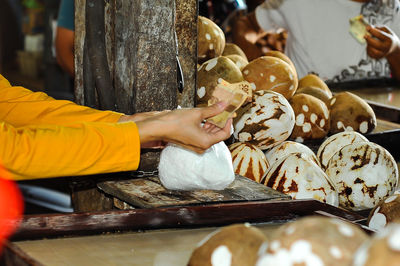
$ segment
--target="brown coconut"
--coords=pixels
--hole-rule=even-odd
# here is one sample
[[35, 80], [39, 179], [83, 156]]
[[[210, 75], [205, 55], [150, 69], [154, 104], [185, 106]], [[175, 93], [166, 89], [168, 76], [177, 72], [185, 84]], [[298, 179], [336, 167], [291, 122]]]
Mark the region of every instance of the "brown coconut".
[[311, 95], [323, 101], [326, 105], [328, 108], [330, 105], [330, 100], [332, 97], [332, 95], [331, 95], [325, 91], [315, 86], [308, 86], [306, 87], [302, 87], [297, 89], [295, 94], [299, 94], [301, 93]]
[[241, 71], [248, 63], [247, 59], [242, 57], [238, 55], [232, 54], [234, 55], [226, 55], [226, 57], [233, 61], [237, 66]]
[[266, 56], [271, 56], [276, 57], [281, 59], [287, 63], [292, 67], [293, 71], [296, 75], [298, 78], [296, 69], [293, 63], [288, 56], [281, 52], [276, 50], [270, 50], [265, 53]]
[[262, 56], [250, 62], [244, 67], [242, 71], [244, 79], [249, 82], [255, 84], [255, 90], [271, 90], [279, 93], [283, 95], [286, 99], [290, 99], [294, 94], [297, 88], [298, 82], [296, 74], [290, 65], [281, 59], [276, 57], [270, 56]]
[[248, 60], [246, 55], [242, 49], [237, 45], [233, 43], [226, 43], [225, 46], [224, 50], [222, 54], [222, 55], [226, 56], [231, 55], [238, 55], [242, 57], [247, 60]]
[[353, 266], [398, 266], [400, 261], [400, 223], [392, 223], [390, 224], [380, 232], [374, 234], [370, 240], [365, 241], [361, 247], [357, 251], [354, 256]]
[[254, 266], [258, 256], [257, 253], [259, 248], [267, 239], [263, 232], [257, 228], [248, 224], [237, 224], [224, 227], [214, 232], [199, 243], [197, 248], [192, 253], [187, 266], [211, 266], [220, 265], [243, 266]]
[[389, 196], [379, 203], [376, 207], [372, 209], [368, 218], [367, 225], [371, 228], [377, 230], [381, 230], [388, 224], [396, 220], [400, 220], [400, 194], [396, 194]]
[[361, 245], [368, 240], [368, 235], [357, 226], [339, 219], [315, 216], [308, 216], [282, 226], [275, 231], [270, 240], [267, 248], [264, 252], [260, 251], [261, 255], [256, 265], [322, 265], [326, 266], [351, 265], [354, 254]]
[[204, 62], [212, 58], [222, 55], [226, 42], [224, 33], [220, 27], [215, 23], [211, 20], [207, 18], [202, 16], [198, 16], [198, 62]]
[[260, 183], [262, 177], [263, 177], [269, 166], [269, 164], [263, 152], [258, 148], [256, 146], [249, 143], [241, 142], [237, 142], [230, 145], [229, 147], [232, 157], [233, 166], [235, 173]]
[[209, 60], [203, 63], [199, 69], [198, 68], [197, 87], [196, 96], [197, 106], [205, 106], [208, 104], [208, 100], [212, 97], [213, 92], [218, 83], [222, 82], [224, 80], [230, 83], [237, 83], [243, 81], [243, 77], [240, 70], [233, 61], [224, 56], [220, 56]]
[[347, 92], [341, 92], [333, 96], [330, 102], [330, 114], [331, 122], [330, 133], [336, 133], [344, 131], [356, 131], [365, 134], [371, 132], [376, 127], [377, 123], [375, 114], [373, 110], [365, 100], [354, 94], [346, 91]]
[[306, 87], [316, 87], [324, 91], [328, 94], [329, 97], [332, 97], [332, 93], [328, 86], [321, 78], [314, 74], [309, 74], [303, 77], [299, 80], [298, 89]]
[[295, 140], [299, 142], [303, 142], [304, 140], [319, 139], [324, 138], [328, 134], [330, 127], [329, 115], [329, 111], [325, 103], [319, 99], [313, 96], [306, 94], [295, 94], [289, 101], [294, 111], [296, 119], [296, 122], [290, 138]]

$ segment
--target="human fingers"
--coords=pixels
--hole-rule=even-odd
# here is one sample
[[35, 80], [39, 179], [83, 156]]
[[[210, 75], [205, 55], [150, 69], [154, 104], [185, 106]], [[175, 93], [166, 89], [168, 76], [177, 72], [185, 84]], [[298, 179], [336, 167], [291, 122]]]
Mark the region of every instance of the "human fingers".
[[210, 106], [199, 109], [201, 110], [201, 117], [203, 120], [219, 114], [224, 111], [227, 106], [227, 103], [221, 101], [219, 102], [214, 104]]
[[373, 37], [374, 37], [379, 40], [384, 41], [390, 40], [390, 33], [385, 31], [382, 27], [377, 27], [369, 26], [368, 25], [367, 30], [371, 35]]
[[367, 47], [367, 54], [372, 58], [376, 59], [380, 59], [384, 57], [385, 57], [385, 52], [372, 47]]

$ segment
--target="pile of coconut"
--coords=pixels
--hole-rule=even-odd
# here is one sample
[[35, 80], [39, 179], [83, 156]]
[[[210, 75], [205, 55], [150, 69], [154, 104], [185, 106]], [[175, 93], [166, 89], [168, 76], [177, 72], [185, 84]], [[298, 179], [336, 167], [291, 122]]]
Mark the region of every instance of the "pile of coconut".
[[377, 266], [398, 265], [400, 258], [400, 223], [391, 223], [379, 232], [369, 235], [357, 225], [341, 219], [318, 216], [307, 216], [283, 225], [268, 235], [257, 227], [249, 224], [237, 224], [226, 226], [216, 230], [200, 242], [193, 251], [187, 265], [194, 266], [200, 265], [261, 266], [284, 265], [311, 265], [315, 266], [332, 265], [360, 266], [365, 265]]
[[[352, 210], [362, 210], [374, 208], [385, 198], [393, 195], [398, 183], [398, 171], [396, 162], [386, 149], [369, 141], [364, 135], [373, 131], [377, 124], [374, 112], [365, 100], [349, 92], [341, 92], [333, 95], [326, 83], [316, 75], [310, 74], [299, 79], [293, 64], [285, 54], [277, 51], [269, 51], [266, 55], [248, 62], [245, 54], [237, 45], [225, 42], [225, 38], [221, 29], [213, 21], [199, 16], [199, 59], [197, 91], [197, 106], [208, 105], [216, 87], [223, 82], [235, 84], [246, 81], [252, 86], [252, 99], [237, 109], [234, 121], [233, 144], [229, 145], [235, 173], [246, 177], [289, 195], [294, 199], [316, 199], [329, 204]], [[303, 142], [317, 139], [323, 142], [316, 154]]]

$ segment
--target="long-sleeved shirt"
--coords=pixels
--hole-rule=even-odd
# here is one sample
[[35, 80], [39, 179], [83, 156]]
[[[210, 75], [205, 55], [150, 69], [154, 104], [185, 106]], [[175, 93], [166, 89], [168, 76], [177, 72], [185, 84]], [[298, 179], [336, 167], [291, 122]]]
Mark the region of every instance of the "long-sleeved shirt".
[[22, 87], [13, 86], [0, 74], [0, 159], [15, 180], [33, 179], [53, 177], [87, 175], [101, 173], [135, 170], [139, 166], [140, 154], [140, 141], [137, 126], [134, 122], [117, 123], [122, 114], [110, 111], [101, 111], [87, 107], [78, 105], [70, 101], [62, 100], [56, 100], [41, 92], [33, 92]]

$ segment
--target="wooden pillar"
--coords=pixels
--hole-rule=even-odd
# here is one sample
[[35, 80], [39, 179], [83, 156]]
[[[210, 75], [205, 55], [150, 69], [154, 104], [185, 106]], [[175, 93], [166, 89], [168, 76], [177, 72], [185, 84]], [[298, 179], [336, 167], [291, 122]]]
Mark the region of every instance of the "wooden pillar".
[[[75, 0], [75, 98], [77, 103], [100, 109], [109, 109], [129, 114], [141, 112], [170, 109], [175, 109], [178, 104], [184, 107], [193, 107], [195, 94], [197, 61], [197, 0], [111, 0], [107, 1], [85, 0]], [[160, 151], [142, 151], [139, 171], [151, 171], [157, 169]], [[177, 89], [177, 43], [185, 84], [184, 93], [179, 93]], [[85, 199], [75, 194], [74, 200], [80, 203], [80, 198]]]

